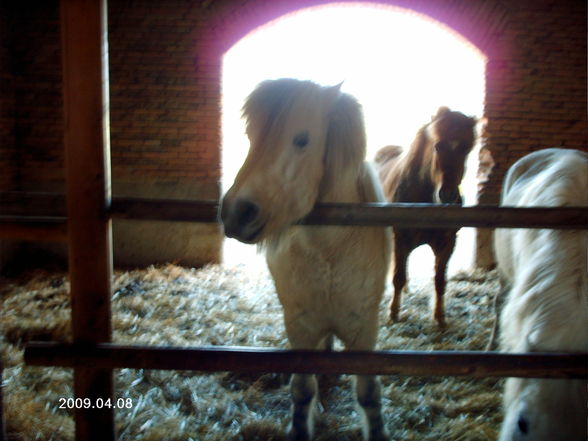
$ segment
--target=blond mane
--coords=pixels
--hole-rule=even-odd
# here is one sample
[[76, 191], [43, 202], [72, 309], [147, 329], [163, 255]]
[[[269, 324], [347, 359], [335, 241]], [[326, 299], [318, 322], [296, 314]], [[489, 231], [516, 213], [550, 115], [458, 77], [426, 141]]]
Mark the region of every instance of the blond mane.
[[[324, 173], [321, 185], [321, 194], [325, 193], [334, 186], [343, 173], [352, 170], [355, 177], [359, 176], [366, 153], [366, 142], [364, 120], [361, 106], [353, 96], [337, 91], [338, 95], [331, 108], [328, 115], [328, 128], [324, 161]], [[322, 87], [310, 81], [301, 81], [290, 79], [283, 79], [279, 81], [264, 81], [248, 96], [242, 109], [243, 115], [246, 121], [246, 130], [251, 139], [256, 140], [253, 151], [254, 158], [264, 154], [264, 148], [271, 146], [271, 142], [265, 142], [282, 132], [289, 111], [294, 100], [301, 96], [315, 94], [320, 91], [334, 88]]]
[[242, 115], [246, 122], [246, 131], [250, 138], [256, 140], [258, 145], [266, 145], [267, 143], [261, 142], [274, 133], [280, 133], [284, 126], [287, 113], [295, 97], [299, 95], [305, 90], [313, 86], [312, 82], [301, 82], [290, 79], [284, 79], [279, 81], [268, 80], [260, 83], [246, 99], [242, 109]]
[[334, 104], [329, 116], [329, 123], [324, 162], [324, 173], [321, 185], [321, 194], [327, 192], [336, 182], [339, 177], [346, 171], [352, 172], [352, 176], [358, 177], [366, 154], [366, 140], [363, 115], [361, 107], [355, 98], [350, 95], [342, 93]]

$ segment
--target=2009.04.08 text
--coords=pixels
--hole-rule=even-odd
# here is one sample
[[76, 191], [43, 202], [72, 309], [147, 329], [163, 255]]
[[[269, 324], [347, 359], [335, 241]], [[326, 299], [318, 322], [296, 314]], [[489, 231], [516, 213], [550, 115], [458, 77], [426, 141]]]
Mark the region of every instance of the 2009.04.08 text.
[[86, 398], [65, 398], [63, 397], [58, 399], [59, 403], [58, 407], [61, 409], [92, 409], [111, 408], [115, 409], [128, 408], [133, 408], [133, 402], [131, 398], [106, 399], [98, 398], [94, 399]]

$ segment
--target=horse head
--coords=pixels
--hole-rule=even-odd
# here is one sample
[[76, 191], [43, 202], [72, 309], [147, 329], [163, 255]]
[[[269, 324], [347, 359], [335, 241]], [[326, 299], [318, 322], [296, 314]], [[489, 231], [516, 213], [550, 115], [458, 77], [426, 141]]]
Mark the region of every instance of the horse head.
[[446, 107], [441, 107], [426, 128], [426, 133], [433, 147], [432, 151], [434, 156], [431, 167], [431, 179], [435, 186], [434, 199], [436, 203], [462, 203], [459, 187], [464, 175], [466, 158], [471, 151], [475, 141], [475, 127], [477, 122], [475, 118], [466, 116], [460, 112], [452, 111]]
[[311, 82], [288, 79], [264, 81], [251, 93], [244, 104], [243, 111], [246, 122], [246, 132], [250, 142], [249, 152], [232, 186], [222, 200], [221, 217], [226, 235], [247, 243], [258, 243], [299, 220], [311, 211], [318, 197], [324, 172], [324, 162], [329, 124], [329, 114], [340, 93], [339, 87], [322, 87]]
[[586, 441], [586, 384], [580, 380], [554, 379], [534, 379], [510, 378], [506, 381], [504, 396], [505, 415], [502, 425], [499, 441], [535, 440], [540, 441], [562, 440], [579, 441]]

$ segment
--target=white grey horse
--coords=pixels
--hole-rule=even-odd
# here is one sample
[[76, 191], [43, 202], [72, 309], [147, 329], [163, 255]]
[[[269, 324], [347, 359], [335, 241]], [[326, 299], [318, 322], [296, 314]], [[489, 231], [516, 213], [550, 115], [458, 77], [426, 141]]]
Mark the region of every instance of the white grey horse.
[[[495, 250], [501, 276], [508, 287], [508, 293], [500, 317], [500, 349], [507, 352], [588, 352], [588, 275], [587, 270], [588, 232], [584, 230], [573, 231], [545, 229], [498, 229], [495, 234]], [[508, 378], [504, 392], [504, 418], [499, 441], [586, 441], [588, 380]], [[588, 155], [580, 151], [552, 148], [532, 153], [518, 160], [508, 171], [503, 187], [501, 205], [522, 207], [537, 206], [588, 206]]]

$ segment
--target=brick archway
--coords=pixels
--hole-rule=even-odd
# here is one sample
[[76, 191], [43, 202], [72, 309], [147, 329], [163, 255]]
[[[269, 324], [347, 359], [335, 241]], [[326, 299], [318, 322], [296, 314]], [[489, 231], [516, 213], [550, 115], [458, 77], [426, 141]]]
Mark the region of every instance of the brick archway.
[[[392, 0], [365, 3], [398, 7], [422, 14], [446, 25], [470, 42], [487, 56], [484, 114], [488, 121], [483, 137], [483, 158], [488, 165], [478, 191], [478, 199], [480, 204], [498, 204], [503, 176], [510, 165], [526, 153], [542, 148], [560, 146], [587, 150], [588, 119], [586, 112], [586, 4], [572, 0], [542, 0], [538, 1], [524, 0], [515, 4], [498, 0], [485, 2], [463, 2], [452, 0]], [[220, 73], [220, 60], [224, 52], [252, 30], [281, 16], [308, 7], [326, 5], [333, 2], [321, 0], [303, 0], [294, 2], [283, 0], [247, 0], [234, 7], [226, 4], [214, 13], [212, 24], [207, 31], [208, 49], [213, 49], [210, 59], [216, 62]], [[476, 263], [482, 266], [491, 266], [493, 259], [489, 243], [490, 231], [481, 231], [478, 240], [479, 251]]]
[[[141, 2], [109, 0], [110, 103], [113, 188], [121, 196], [214, 199], [220, 196], [220, 114], [222, 57], [226, 50], [255, 28], [292, 11], [330, 3], [325, 0], [240, 0]], [[560, 146], [588, 151], [586, 3], [575, 0], [489, 0], [464, 2], [460, 0], [381, 0], [368, 3], [402, 8], [420, 13], [453, 29], [487, 56], [484, 116], [489, 120], [483, 142], [496, 166], [478, 193], [480, 203], [497, 204], [502, 180], [510, 164], [528, 152], [547, 147]], [[58, 1], [26, 5], [16, 0], [1, 3], [0, 26], [2, 36], [0, 73], [6, 87], [0, 88], [4, 112], [0, 115], [2, 190], [60, 191], [63, 187], [61, 75]], [[194, 266], [216, 260], [220, 234], [208, 227], [185, 233], [198, 244], [181, 241], [168, 255]], [[148, 262], [162, 261], [160, 227], [134, 238], [129, 234], [118, 235], [128, 240], [114, 252], [117, 259], [138, 244], [150, 251]], [[129, 265], [142, 264], [136, 258]], [[181, 234], [169, 231], [176, 238]]]
[[[454, 33], [457, 39], [468, 42], [483, 56], [496, 50], [496, 46], [493, 42], [491, 36], [497, 34], [496, 29], [490, 29], [486, 27], [472, 26], [470, 21], [466, 18], [467, 12], [460, 8], [448, 9], [438, 5], [432, 7], [425, 2], [419, 2], [416, 8], [411, 4], [409, 9], [401, 2], [349, 2], [348, 4], [376, 7], [388, 7], [392, 11], [413, 14], [435, 25], [440, 25], [448, 31]], [[236, 16], [229, 14], [224, 20], [219, 17], [217, 25], [213, 26], [217, 31], [216, 41], [218, 42], [218, 48], [225, 52], [244, 37], [268, 23], [297, 11], [307, 11], [313, 7], [328, 6], [341, 6], [341, 3], [335, 4], [323, 1], [305, 2], [298, 2], [286, 4], [279, 2], [269, 4], [260, 1], [250, 2], [240, 10], [240, 14]], [[494, 23], [495, 28], [500, 25], [502, 14], [493, 10], [497, 18], [492, 18], [492, 11], [484, 11], [476, 10], [477, 17], [485, 17], [484, 21]], [[459, 29], [451, 28], [450, 23]], [[464, 260], [469, 262], [469, 257]]]
[[[405, 0], [379, 1], [359, 1], [343, 2], [358, 4], [395, 7], [418, 13], [444, 24], [470, 42], [489, 58], [498, 57], [504, 50], [495, 37], [503, 31], [506, 21], [506, 12], [500, 3], [457, 2], [452, 0], [444, 0], [433, 2], [426, 0], [409, 1]], [[250, 32], [263, 25], [280, 17], [301, 9], [319, 6], [328, 6], [334, 2], [326, 0], [279, 1], [257, 0], [241, 1], [241, 7], [236, 9], [226, 8], [225, 13], [216, 16], [212, 29], [220, 51], [225, 52], [234, 44]]]

